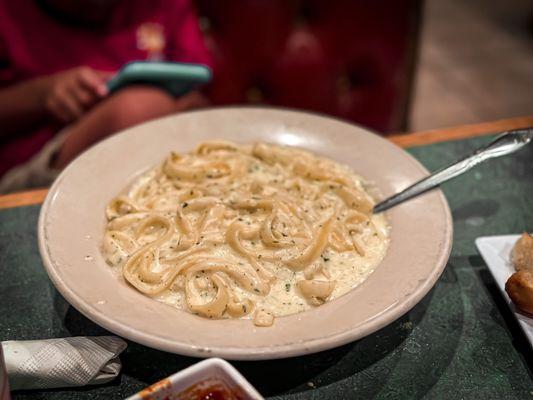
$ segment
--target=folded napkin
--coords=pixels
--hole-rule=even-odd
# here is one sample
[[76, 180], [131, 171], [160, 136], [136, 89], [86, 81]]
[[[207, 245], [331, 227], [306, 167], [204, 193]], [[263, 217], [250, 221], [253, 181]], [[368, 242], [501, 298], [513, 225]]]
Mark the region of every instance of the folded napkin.
[[8, 341], [2, 342], [2, 346], [11, 390], [53, 388], [79, 386], [105, 383], [115, 378], [120, 373], [121, 365], [118, 355], [126, 348], [127, 344], [120, 338], [113, 336], [102, 336], [100, 337], [72, 337], [46, 340], [24, 341]]

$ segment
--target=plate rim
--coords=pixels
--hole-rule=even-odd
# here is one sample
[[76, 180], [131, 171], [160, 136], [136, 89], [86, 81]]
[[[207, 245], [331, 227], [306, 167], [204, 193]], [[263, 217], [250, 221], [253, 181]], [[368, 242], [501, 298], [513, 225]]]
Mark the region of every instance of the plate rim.
[[[115, 140], [121, 135], [141, 126], [168, 119], [176, 118], [177, 114], [168, 116], [143, 123], [119, 132], [89, 148], [73, 160], [60, 174], [51, 187], [41, 207], [38, 223], [38, 241], [40, 254], [47, 273], [59, 293], [75, 308], [87, 318], [109, 331], [149, 347], [177, 354], [195, 357], [218, 357], [234, 360], [262, 360], [294, 357], [326, 350], [352, 342], [373, 333], [398, 319], [416, 305], [432, 288], [444, 270], [452, 250], [453, 238], [453, 221], [449, 206], [442, 190], [436, 189], [439, 201], [443, 209], [446, 231], [445, 240], [431, 273], [410, 294], [356, 327], [352, 327], [335, 334], [329, 335], [299, 343], [295, 342], [281, 345], [240, 347], [231, 346], [223, 347], [216, 346], [206, 347], [146, 334], [141, 330], [124, 325], [107, 316], [104, 312], [85, 301], [63, 282], [56, 270], [48, 248], [45, 221], [51, 205], [64, 177], [74, 168], [77, 160], [104, 142], [108, 143]], [[187, 114], [240, 109], [241, 111], [252, 110], [271, 111], [297, 114], [301, 116], [311, 115], [360, 129], [376, 136], [381, 142], [402, 152], [424, 173], [429, 174], [428, 170], [415, 158], [399, 146], [365, 127], [339, 118], [317, 113], [279, 107], [234, 106], [214, 107], [187, 112]]]

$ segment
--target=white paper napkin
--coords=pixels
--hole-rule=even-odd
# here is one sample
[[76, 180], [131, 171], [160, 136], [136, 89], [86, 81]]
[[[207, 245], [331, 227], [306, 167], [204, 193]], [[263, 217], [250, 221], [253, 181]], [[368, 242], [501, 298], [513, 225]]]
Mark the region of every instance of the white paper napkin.
[[105, 383], [117, 377], [122, 367], [118, 356], [127, 346], [126, 341], [114, 336], [102, 336], [100, 337], [72, 337], [46, 340], [24, 341], [8, 341], [2, 342], [2, 346], [11, 390], [52, 388], [80, 386]]

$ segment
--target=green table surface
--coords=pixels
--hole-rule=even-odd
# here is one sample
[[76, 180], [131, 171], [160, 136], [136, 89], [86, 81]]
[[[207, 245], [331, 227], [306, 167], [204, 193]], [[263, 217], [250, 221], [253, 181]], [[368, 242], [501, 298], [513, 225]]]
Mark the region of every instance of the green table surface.
[[[475, 237], [515, 233], [533, 229], [533, 145], [514, 155], [491, 161], [445, 185], [444, 190], [453, 214], [455, 235], [452, 254], [445, 271], [435, 286], [422, 301], [403, 317], [377, 332], [351, 344], [317, 354], [284, 360], [231, 363], [266, 397], [281, 399], [366, 399], [370, 398], [389, 399], [467, 399], [533, 399], [533, 351], [503, 299], [474, 245]], [[44, 271], [38, 252], [36, 230], [39, 206], [31, 206], [0, 211], [0, 340], [39, 339], [70, 336], [107, 334], [105, 330], [93, 323], [68, 304], [55, 290]], [[127, 350], [121, 355], [123, 368], [121, 376], [109, 384], [93, 387], [39, 391], [20, 391], [12, 394], [13, 399], [95, 399], [124, 398], [148, 385], [184, 368], [198, 360], [151, 349], [129, 341]], [[467, 140], [435, 144], [408, 150], [430, 170], [446, 165], [490, 139], [483, 137]]]

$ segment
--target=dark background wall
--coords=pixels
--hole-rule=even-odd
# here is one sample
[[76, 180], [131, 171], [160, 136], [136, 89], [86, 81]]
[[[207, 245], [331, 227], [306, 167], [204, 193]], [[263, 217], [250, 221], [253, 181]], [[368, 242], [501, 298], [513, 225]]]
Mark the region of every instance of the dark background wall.
[[411, 130], [427, 129], [532, 114], [533, 110], [533, 1], [527, 0], [425, 0], [420, 57], [419, 61], [414, 105], [411, 117]]

